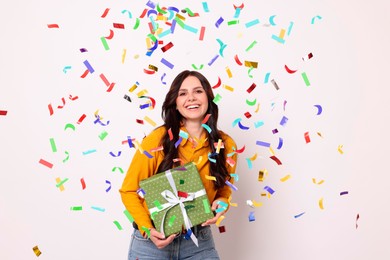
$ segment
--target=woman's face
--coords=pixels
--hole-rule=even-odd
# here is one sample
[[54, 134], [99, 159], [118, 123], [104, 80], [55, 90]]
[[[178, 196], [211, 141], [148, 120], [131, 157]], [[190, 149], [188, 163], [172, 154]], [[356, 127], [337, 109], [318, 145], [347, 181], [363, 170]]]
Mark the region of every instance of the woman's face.
[[203, 119], [208, 109], [208, 100], [207, 95], [200, 82], [198, 78], [194, 76], [189, 76], [185, 78], [180, 87], [176, 101], [177, 108], [180, 113], [186, 120], [197, 121], [201, 122]]

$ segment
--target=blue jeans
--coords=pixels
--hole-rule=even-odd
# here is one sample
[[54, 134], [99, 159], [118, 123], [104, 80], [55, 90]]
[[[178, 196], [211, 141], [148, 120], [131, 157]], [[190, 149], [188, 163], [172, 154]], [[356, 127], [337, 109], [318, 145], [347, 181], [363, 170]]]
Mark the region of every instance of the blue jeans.
[[216, 251], [211, 229], [210, 226], [203, 227], [198, 230], [196, 226], [193, 231], [198, 240], [199, 247], [196, 246], [191, 239], [186, 240], [182, 234], [177, 236], [169, 245], [162, 249], [158, 249], [150, 239], [145, 239], [138, 230], [134, 230], [131, 241], [128, 257], [129, 260], [166, 260], [179, 260], [183, 259], [192, 260], [206, 260], [210, 259], [219, 260], [218, 252]]

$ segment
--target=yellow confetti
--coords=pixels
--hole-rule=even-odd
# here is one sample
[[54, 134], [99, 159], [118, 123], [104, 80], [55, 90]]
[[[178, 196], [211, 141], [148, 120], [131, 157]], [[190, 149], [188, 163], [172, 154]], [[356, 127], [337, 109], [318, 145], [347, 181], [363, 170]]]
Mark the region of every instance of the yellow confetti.
[[194, 161], [195, 166], [196, 165], [200, 164], [203, 158], [201, 155], [198, 159], [199, 160], [195, 163]]
[[323, 199], [322, 197], [319, 201], [319, 205], [320, 209], [324, 209], [323, 203]]
[[144, 96], [149, 92], [145, 89], [144, 89], [139, 92], [137, 94], [138, 97]]
[[103, 120], [103, 117], [100, 117], [99, 114], [99, 109], [95, 111], [94, 116], [97, 117], [99, 116], [100, 120]]
[[324, 180], [322, 180], [318, 182], [317, 182], [315, 178], [312, 178], [313, 183], [316, 184], [320, 185], [320, 184], [324, 183]]
[[226, 67], [226, 71], [228, 75], [229, 78], [232, 78], [232, 73], [229, 67]]
[[259, 171], [258, 181], [263, 181], [264, 179], [264, 177], [268, 176], [268, 172], [267, 169], [264, 169]]
[[279, 180], [282, 182], [284, 182], [288, 180], [288, 178], [289, 180], [291, 176], [289, 174]]
[[274, 150], [270, 147], [269, 146], [269, 150], [271, 154], [271, 155], [275, 156], [275, 154]]
[[342, 149], [343, 147], [343, 145], [339, 145], [338, 147], [338, 151], [341, 155], [342, 154], [344, 153]]
[[222, 139], [219, 139], [218, 142], [216, 150], [216, 153], [219, 153], [222, 145]]
[[263, 205], [263, 203], [261, 202], [257, 202], [254, 200], [252, 200], [253, 206], [255, 207], [259, 207]]
[[146, 39], [146, 43], [147, 49], [151, 49], [152, 47], [152, 42], [150, 38], [148, 36]]
[[207, 175], [205, 177], [207, 180], [211, 180], [216, 181], [216, 177], [215, 176], [211, 176]]
[[135, 56], [134, 54], [134, 59], [138, 59], [140, 57], [137, 53]]
[[244, 61], [245, 68], [246, 67], [252, 68], [250, 67], [257, 68], [258, 66], [258, 62], [248, 61]]
[[251, 161], [252, 161], [256, 160], [257, 156], [257, 152], [256, 154], [253, 154], [255, 155], [248, 159]]
[[176, 16], [177, 17], [182, 20], [185, 21], [185, 17], [177, 13]]
[[260, 108], [260, 102], [259, 104], [258, 102], [257, 107], [255, 111], [256, 114], [259, 110]]
[[125, 49], [123, 49], [122, 58], [122, 64], [124, 64], [126, 56], [126, 54], [127, 50]]
[[285, 34], [286, 30], [285, 29], [281, 29], [279, 36], [279, 38], [284, 39]]
[[134, 139], [133, 143], [136, 149], [140, 151], [141, 155], [142, 153], [143, 155], [144, 151], [141, 146], [136, 139], [135, 141]]
[[[64, 186], [62, 184], [58, 187], [60, 190], [60, 191], [64, 191]], [[61, 182], [61, 180], [58, 176], [56, 179], [56, 182], [57, 184]]]
[[219, 227], [220, 225], [220, 224], [225, 217], [224, 215], [221, 215], [216, 222], [216, 226]]
[[134, 84], [129, 90], [129, 92], [132, 92], [138, 87], [137, 84]]
[[41, 255], [41, 251], [39, 250], [38, 246], [34, 246], [33, 249], [33, 250], [37, 257]]
[[232, 92], [234, 91], [234, 88], [230, 86], [223, 84], [223, 87], [228, 90]]
[[151, 119], [147, 116], [146, 117], [145, 115], [144, 120], [150, 124], [154, 127], [156, 126], [156, 123]]
[[321, 137], [322, 138], [323, 138], [322, 134], [319, 132], [317, 132], [317, 135]]
[[232, 196], [229, 196], [228, 201], [229, 205], [235, 207], [239, 206], [237, 205], [239, 204], [231, 202]]

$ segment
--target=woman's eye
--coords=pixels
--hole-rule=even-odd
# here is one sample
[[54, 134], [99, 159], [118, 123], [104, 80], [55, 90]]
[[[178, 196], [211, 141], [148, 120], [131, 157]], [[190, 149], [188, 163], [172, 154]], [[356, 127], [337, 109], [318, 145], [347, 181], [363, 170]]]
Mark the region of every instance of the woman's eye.
[[185, 96], [187, 94], [185, 92], [181, 92], [180, 94], [179, 92], [179, 96]]
[[203, 90], [198, 90], [195, 92], [199, 94], [203, 93]]

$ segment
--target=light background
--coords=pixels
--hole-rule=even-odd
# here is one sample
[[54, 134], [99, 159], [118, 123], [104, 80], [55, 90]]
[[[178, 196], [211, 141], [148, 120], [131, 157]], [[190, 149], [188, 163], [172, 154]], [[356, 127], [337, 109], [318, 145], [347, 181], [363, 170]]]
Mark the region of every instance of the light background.
[[[239, 178], [232, 202], [238, 203], [238, 207], [232, 207], [221, 224], [227, 228], [224, 234], [213, 228], [216, 243], [222, 259], [389, 259], [388, 193], [390, 182], [387, 160], [389, 154], [388, 120], [388, 42], [389, 8], [384, 1], [232, 1], [208, 1], [209, 13], [204, 10], [201, 1], [160, 1], [160, 7], [189, 8], [201, 16], [186, 18], [185, 23], [197, 29], [197, 34], [177, 26], [174, 33], [161, 38], [163, 42], [150, 57], [145, 55], [149, 18], [142, 18], [138, 29], [132, 29], [146, 5], [146, 1], [38, 1], [13, 1], [3, 5], [0, 25], [2, 36], [0, 55], [1, 82], [0, 109], [8, 111], [7, 116], [0, 116], [0, 259], [37, 259], [32, 248], [37, 245], [42, 253], [38, 259], [126, 259], [132, 226], [124, 214], [118, 191], [124, 176], [114, 166], [126, 170], [135, 151], [122, 143], [129, 136], [139, 140], [154, 128], [148, 123], [141, 125], [135, 122], [147, 116], [160, 125], [161, 103], [172, 79], [182, 70], [205, 65], [200, 71], [215, 85], [220, 77], [223, 84], [234, 87], [233, 93], [222, 86], [214, 90], [221, 95], [219, 127], [234, 137], [239, 148], [246, 147], [239, 156], [237, 171]], [[155, 110], [138, 108], [147, 101], [136, 96], [143, 88], [157, 101]], [[294, 26], [282, 45], [270, 37], [289, 27], [292, 21]], [[275, 165], [267, 148], [256, 145], [257, 140], [270, 143], [282, 165]], [[248, 68], [237, 64], [233, 57], [237, 54], [241, 61], [256, 61], [260, 65], [248, 74]], [[238, 18], [239, 24], [229, 26], [227, 22], [234, 19], [234, 6], [245, 5]], [[84, 60], [88, 60], [96, 71], [85, 78], [79, 78], [85, 70]], [[211, 65], [207, 64], [220, 50], [217, 38], [226, 44], [223, 54]], [[111, 28], [114, 32], [113, 40], [108, 40], [109, 50], [103, 48], [100, 38], [109, 34]], [[109, 93], [100, 77], [101, 72], [116, 85]], [[153, 76], [143, 73], [150, 63], [160, 69]], [[276, 192], [269, 198], [260, 195], [268, 184]], [[106, 127], [94, 123], [97, 109], [104, 122], [111, 121]], [[264, 80], [268, 71], [279, 86], [279, 90]], [[262, 183], [258, 181], [258, 171], [266, 168], [269, 174]], [[56, 177], [67, 179], [62, 192], [56, 186]], [[245, 101], [256, 99], [261, 106], [258, 112]], [[238, 118], [251, 129], [243, 130], [232, 123]], [[246, 205], [247, 200], [261, 202], [263, 206], [252, 208]], [[38, 163], [41, 158], [54, 164], [52, 170]], [[159, 49], [171, 41], [175, 46], [164, 53]], [[164, 58], [176, 66], [171, 70], [159, 61]], [[259, 18], [260, 24], [247, 28], [244, 24]], [[204, 41], [199, 41], [199, 29], [206, 26]], [[301, 75], [307, 73], [311, 86], [306, 86]], [[304, 132], [310, 132], [311, 143], [305, 144]], [[113, 23], [125, 23], [125, 29], [114, 29]], [[52, 152], [50, 138], [55, 140], [58, 152]], [[286, 73], [284, 65], [299, 71], [293, 74]], [[253, 82], [258, 86], [250, 94], [246, 91]], [[289, 119], [285, 127], [279, 124], [284, 115]], [[132, 94], [127, 90], [137, 82], [139, 86]], [[321, 105], [324, 111], [319, 116], [314, 105]], [[76, 130], [64, 129], [67, 123], [75, 124]], [[256, 154], [251, 169], [246, 160]], [[224, 21], [218, 29], [214, 24], [222, 16]], [[104, 130], [109, 134], [103, 141], [98, 137]], [[76, 123], [82, 114], [88, 115], [80, 125]], [[249, 212], [254, 212], [255, 221], [248, 221]], [[69, 210], [74, 206], [84, 206], [82, 211]], [[48, 29], [47, 24], [58, 24], [60, 28]], [[111, 8], [105, 18], [100, 18], [106, 8]], [[125, 93], [133, 99], [131, 103], [123, 99]], [[282, 148], [277, 150], [280, 136], [284, 142]], [[313, 183], [312, 178], [325, 181], [320, 185]], [[54, 115], [49, 114], [48, 104], [53, 105]], [[254, 123], [261, 120], [265, 125], [256, 128]], [[292, 177], [285, 182], [279, 180], [288, 174]], [[82, 189], [80, 178], [85, 179], [86, 189]], [[67, 103], [58, 110], [63, 96]], [[226, 71], [227, 66], [234, 76], [230, 79]], [[301, 59], [312, 52], [312, 60]], [[274, 16], [275, 25], [270, 25], [269, 17]], [[95, 153], [82, 155], [90, 149], [96, 149]], [[121, 10], [129, 10], [133, 16], [123, 14]], [[125, 48], [127, 53], [123, 64], [121, 59]], [[119, 230], [113, 221], [118, 221], [123, 229]], [[92, 206], [102, 208], [104, 212], [93, 210]], [[253, 115], [249, 119], [244, 116], [245, 111]], [[320, 209], [319, 201], [322, 197], [324, 209]], [[79, 96], [72, 102], [68, 95]], [[170, 27], [159, 21], [164, 30]], [[246, 51], [254, 40], [258, 43]], [[341, 144], [344, 154], [337, 152]], [[341, 191], [348, 191], [347, 195], [340, 196]], [[275, 127], [280, 132], [273, 134]], [[64, 72], [66, 66], [72, 67]]]

